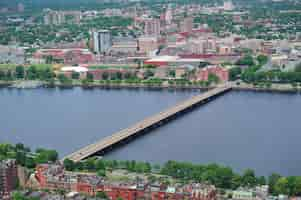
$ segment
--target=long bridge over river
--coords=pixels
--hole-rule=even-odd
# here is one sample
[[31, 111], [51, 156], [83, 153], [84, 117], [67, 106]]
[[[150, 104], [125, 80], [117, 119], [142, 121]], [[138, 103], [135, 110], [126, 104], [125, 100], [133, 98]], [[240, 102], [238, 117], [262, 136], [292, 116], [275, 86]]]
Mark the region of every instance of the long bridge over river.
[[233, 88], [229, 85], [223, 85], [216, 88], [195, 96], [185, 101], [179, 103], [174, 106], [163, 111], [159, 113], [145, 119], [129, 127], [119, 131], [111, 135], [100, 140], [93, 144], [87, 146], [63, 158], [63, 160], [67, 158], [75, 162], [78, 162], [82, 160], [97, 154], [107, 151], [124, 142], [126, 142], [133, 138], [144, 134], [152, 129], [156, 128], [194, 108], [197, 106], [204, 104], [221, 95], [231, 90]]

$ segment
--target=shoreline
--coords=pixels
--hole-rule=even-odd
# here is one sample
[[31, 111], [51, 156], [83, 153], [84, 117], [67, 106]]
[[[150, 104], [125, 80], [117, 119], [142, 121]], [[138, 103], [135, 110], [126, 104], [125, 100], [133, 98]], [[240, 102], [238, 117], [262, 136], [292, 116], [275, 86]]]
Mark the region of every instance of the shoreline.
[[[13, 87], [15, 81], [3, 82], [3, 80], [0, 84], [0, 88], [23, 89], [49, 88], [70, 89], [75, 87], [79, 87], [83, 89], [98, 89], [96, 88], [105, 89], [151, 89], [184, 90], [201, 90], [206, 91], [214, 88], [217, 86], [210, 86], [206, 87], [197, 85], [165, 85], [167, 84], [159, 85], [136, 84], [128, 84], [124, 83], [120, 84], [107, 84], [95, 83], [84, 85], [80, 83], [64, 84], [56, 83], [53, 85], [44, 82], [42, 86], [30, 88], [23, 88]], [[268, 88], [266, 87], [253, 87], [255, 86], [244, 84], [246, 85], [233, 85], [231, 90], [238, 91], [251, 91], [255, 92], [278, 93], [286, 93], [301, 94], [301, 87], [294, 88], [290, 86], [280, 84]]]
[[301, 88], [269, 88], [252, 87], [245, 86], [243, 87], [238, 86], [234, 86], [233, 85], [232, 90], [237, 91], [249, 91], [253, 92], [268, 93], [286, 93], [297, 94], [301, 94]]

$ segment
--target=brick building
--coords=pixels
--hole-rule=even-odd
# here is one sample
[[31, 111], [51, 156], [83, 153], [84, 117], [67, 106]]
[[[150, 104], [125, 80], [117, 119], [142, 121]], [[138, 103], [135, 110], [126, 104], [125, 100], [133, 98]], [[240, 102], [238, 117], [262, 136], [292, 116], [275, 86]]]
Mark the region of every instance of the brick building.
[[138, 46], [139, 52], [144, 53], [148, 53], [157, 49], [158, 49], [159, 45], [159, 42], [157, 37], [141, 37], [139, 38], [138, 39]]
[[229, 80], [229, 72], [228, 70], [224, 68], [219, 66], [212, 65], [201, 69], [198, 69], [196, 73], [196, 80], [199, 81], [207, 81], [210, 74], [213, 74], [217, 76], [220, 80], [224, 82]]
[[33, 54], [33, 58], [39, 62], [40, 63], [45, 62], [46, 57], [50, 56], [54, 59], [52, 60], [57, 60], [66, 64], [82, 64], [91, 63], [95, 61], [95, 57], [93, 53], [92, 53], [87, 49], [42, 49]]
[[97, 191], [103, 191], [103, 179], [95, 175], [80, 173], [67, 172], [62, 165], [55, 165], [43, 164], [36, 167], [35, 177], [39, 184], [39, 189], [47, 189], [52, 190], [61, 189], [67, 191], [74, 191], [82, 193], [85, 193], [89, 195], [95, 195]]
[[7, 160], [0, 162], [0, 199], [5, 199], [9, 197], [11, 192], [16, 188], [17, 184], [18, 177], [17, 176], [17, 165], [15, 160]]
[[90, 173], [82, 173], [68, 172], [64, 170], [63, 166], [59, 165], [51, 165], [45, 164], [43, 165], [38, 165], [35, 173], [35, 177], [39, 185], [38, 189], [47, 189], [51, 190], [62, 189], [68, 191], [78, 192], [90, 195], [94, 195], [98, 192], [105, 192], [110, 200], [116, 200], [121, 197], [124, 200], [150, 199], [151, 200], [162, 200], [166, 199], [175, 200], [181, 200], [185, 199], [196, 200], [216, 200], [216, 190], [214, 186], [211, 186], [197, 183], [184, 185], [178, 185], [171, 187], [159, 184], [155, 185], [142, 181], [121, 183], [111, 182], [107, 181], [102, 178]]

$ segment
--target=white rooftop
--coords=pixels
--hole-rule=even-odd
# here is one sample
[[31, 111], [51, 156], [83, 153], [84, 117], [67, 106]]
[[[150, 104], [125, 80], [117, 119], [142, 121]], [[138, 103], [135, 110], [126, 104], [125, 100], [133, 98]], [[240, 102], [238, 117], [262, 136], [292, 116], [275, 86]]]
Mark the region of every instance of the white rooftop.
[[181, 58], [177, 56], [171, 56], [165, 55], [167, 56], [157, 56], [152, 58], [146, 61], [151, 62], [201, 62], [205, 61], [203, 59], [193, 58]]
[[63, 67], [62, 66], [61, 71], [65, 72], [70, 71], [81, 73], [82, 72], [86, 72], [89, 70], [85, 67], [77, 66], [65, 66], [67, 67]]

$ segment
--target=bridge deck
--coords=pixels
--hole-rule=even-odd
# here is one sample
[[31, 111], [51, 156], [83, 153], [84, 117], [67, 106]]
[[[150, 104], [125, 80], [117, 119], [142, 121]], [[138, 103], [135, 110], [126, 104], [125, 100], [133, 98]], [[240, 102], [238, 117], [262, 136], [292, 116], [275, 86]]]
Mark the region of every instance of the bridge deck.
[[139, 132], [166, 119], [199, 103], [217, 95], [226, 92], [232, 88], [229, 86], [222, 86], [201, 94], [193, 97], [172, 107], [161, 112], [157, 114], [147, 118], [127, 128], [119, 131], [115, 133], [110, 136], [104, 138], [93, 144], [87, 146], [63, 158], [63, 160], [67, 158], [76, 162], [80, 161], [119, 142], [124, 140], [129, 137], [134, 135]]

